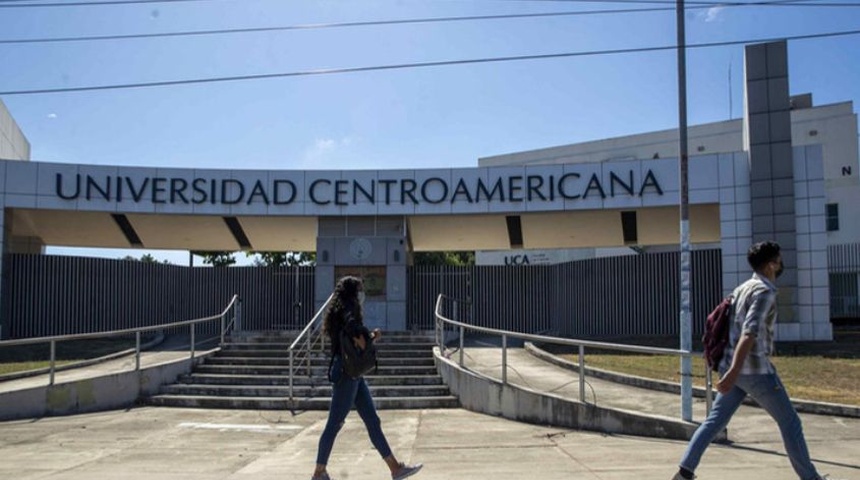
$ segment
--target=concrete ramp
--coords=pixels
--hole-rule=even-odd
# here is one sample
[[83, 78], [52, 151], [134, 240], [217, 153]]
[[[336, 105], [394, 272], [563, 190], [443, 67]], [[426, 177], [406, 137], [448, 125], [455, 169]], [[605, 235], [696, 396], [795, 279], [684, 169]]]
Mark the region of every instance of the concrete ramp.
[[[540, 360], [521, 348], [509, 348], [507, 354], [507, 383], [502, 383], [502, 349], [489, 348], [468, 348], [463, 352], [464, 368], [459, 367], [459, 352], [445, 352], [435, 351], [438, 369], [454, 394], [458, 396], [463, 407], [474, 411], [530, 423], [603, 432], [685, 440], [691, 436], [698, 424], [680, 420], [680, 397], [676, 395], [623, 385], [587, 376], [586, 402], [579, 402], [579, 378], [576, 373]], [[702, 420], [705, 415], [704, 401], [696, 400], [693, 419]]]

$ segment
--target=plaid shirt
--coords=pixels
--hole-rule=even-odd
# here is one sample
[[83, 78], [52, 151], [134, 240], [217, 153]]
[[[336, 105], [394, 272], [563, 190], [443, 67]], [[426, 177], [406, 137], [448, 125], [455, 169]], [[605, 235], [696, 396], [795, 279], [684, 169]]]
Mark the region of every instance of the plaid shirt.
[[720, 371], [725, 372], [730, 367], [736, 346], [743, 335], [749, 334], [754, 336], [756, 340], [743, 365], [741, 374], [767, 374], [776, 372], [769, 358], [773, 351], [774, 327], [777, 317], [777, 288], [766, 278], [754, 272], [752, 278], [737, 287], [733, 292], [734, 300], [734, 316], [731, 325], [729, 342], [720, 365]]

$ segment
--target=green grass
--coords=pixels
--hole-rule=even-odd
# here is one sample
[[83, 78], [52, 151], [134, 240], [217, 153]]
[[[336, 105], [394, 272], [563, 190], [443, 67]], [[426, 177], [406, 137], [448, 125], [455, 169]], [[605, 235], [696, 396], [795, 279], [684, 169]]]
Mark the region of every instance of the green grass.
[[[40, 369], [50, 367], [50, 361], [41, 361], [39, 362], [20, 362], [0, 363], [0, 375]], [[54, 366], [59, 366], [71, 363], [71, 361], [57, 361]]]
[[[55, 365], [64, 365], [96, 358], [129, 349], [135, 347], [135, 340], [131, 338], [107, 338], [101, 339], [60, 342], [56, 344]], [[0, 375], [50, 367], [50, 347], [48, 343], [6, 347], [0, 348]], [[147, 340], [142, 340], [143, 344]]]
[[[860, 382], [860, 358], [829, 358], [818, 355], [806, 355], [804, 356], [779, 356], [772, 359], [787, 390], [792, 398], [860, 406], [860, 390], [857, 386]], [[585, 361], [587, 366], [633, 375], [672, 382], [680, 382], [678, 357], [641, 355], [586, 354]], [[694, 385], [704, 387], [705, 364], [701, 358], [694, 358], [693, 363]], [[568, 360], [577, 362], [577, 355], [561, 355]]]

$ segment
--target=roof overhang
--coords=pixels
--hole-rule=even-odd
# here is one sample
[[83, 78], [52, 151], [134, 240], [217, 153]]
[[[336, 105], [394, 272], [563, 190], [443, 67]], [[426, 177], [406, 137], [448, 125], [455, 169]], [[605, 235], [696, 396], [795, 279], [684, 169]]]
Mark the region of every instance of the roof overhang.
[[[176, 214], [146, 214], [26, 209], [7, 209], [8, 232], [14, 237], [37, 237], [44, 245], [104, 248], [178, 249], [201, 251], [316, 251], [318, 231], [318, 217], [180, 215]], [[622, 246], [627, 245], [660, 245], [677, 243], [679, 236], [678, 214], [676, 207], [526, 213], [437, 215], [405, 217], [413, 251], [505, 250], [514, 248], [537, 249]], [[718, 205], [711, 204], [691, 206], [691, 236], [694, 243], [718, 242], [720, 238]], [[621, 212], [635, 212], [636, 225], [634, 238], [625, 238]], [[519, 232], [511, 231], [511, 218], [518, 218]], [[231, 225], [231, 219], [241, 230], [240, 241]]]

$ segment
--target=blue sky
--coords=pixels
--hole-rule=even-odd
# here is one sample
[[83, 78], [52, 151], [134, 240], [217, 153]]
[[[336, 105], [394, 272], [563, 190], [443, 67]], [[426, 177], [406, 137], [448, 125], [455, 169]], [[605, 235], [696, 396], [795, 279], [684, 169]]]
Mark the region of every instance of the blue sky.
[[[311, 169], [441, 168], [475, 166], [479, 157], [677, 127], [676, 57], [673, 51], [477, 64], [136, 89], [1, 97], [31, 143], [33, 161], [196, 168]], [[37, 44], [0, 44], [0, 91], [120, 84], [495, 57], [665, 46], [675, 44], [675, 12], [661, 12], [318, 29], [210, 36]], [[290, 0], [207, 0], [129, 5], [0, 9], [0, 40], [281, 26], [442, 17], [655, 7], [672, 5], [493, 0]], [[691, 10], [686, 14], [688, 44], [790, 36], [860, 29], [860, 7], [719, 7]], [[816, 105], [860, 99], [860, 35], [789, 42], [790, 93], [812, 92]], [[690, 124], [721, 120], [742, 115], [743, 46], [731, 46], [688, 51], [688, 108]], [[187, 262], [187, 252], [152, 252], [179, 265]], [[126, 251], [88, 254], [124, 256]]]

